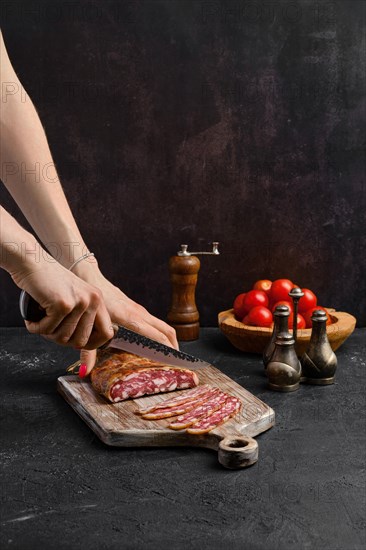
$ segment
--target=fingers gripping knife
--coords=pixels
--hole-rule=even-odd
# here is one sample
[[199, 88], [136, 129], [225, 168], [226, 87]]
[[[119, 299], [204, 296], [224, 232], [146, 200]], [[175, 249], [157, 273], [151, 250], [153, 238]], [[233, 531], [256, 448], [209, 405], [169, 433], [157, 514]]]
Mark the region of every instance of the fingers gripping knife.
[[[193, 364], [196, 368], [207, 367], [208, 363], [200, 359], [182, 351], [172, 348], [133, 331], [123, 326], [113, 325], [115, 333], [114, 338], [99, 348], [102, 349], [110, 347], [119, 349], [156, 361], [173, 366], [191, 368]], [[45, 317], [46, 313], [44, 309], [27, 293], [23, 290], [20, 296], [19, 306], [23, 319], [29, 321], [38, 322]]]
[[219, 255], [218, 242], [212, 242], [212, 251], [206, 252], [189, 252], [186, 244], [181, 244], [181, 250], [169, 260], [169, 268], [172, 287], [172, 303], [167, 318], [168, 322], [176, 331], [178, 340], [185, 341], [197, 340], [199, 336], [199, 313], [196, 306], [195, 299], [195, 292], [200, 266], [200, 261], [197, 256], [200, 255]]

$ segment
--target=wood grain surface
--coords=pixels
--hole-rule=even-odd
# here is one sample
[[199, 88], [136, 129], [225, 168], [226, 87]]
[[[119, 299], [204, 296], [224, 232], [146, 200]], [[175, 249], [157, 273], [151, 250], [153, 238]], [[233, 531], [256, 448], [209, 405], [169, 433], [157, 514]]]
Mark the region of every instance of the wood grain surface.
[[169, 269], [172, 288], [172, 299], [170, 308], [167, 318], [168, 323], [176, 330], [177, 337], [179, 341], [189, 341], [198, 339], [199, 335], [199, 314], [195, 300], [195, 292], [200, 266], [200, 260], [195, 256], [181, 256], [175, 255], [170, 258], [169, 263]]
[[81, 380], [76, 376], [63, 376], [58, 379], [58, 391], [102, 441], [108, 445], [126, 447], [149, 446], [198, 446], [218, 450], [219, 463], [228, 468], [243, 468], [257, 461], [258, 455], [258, 446], [253, 437], [267, 430], [274, 425], [275, 415], [271, 408], [217, 369], [211, 365], [197, 370], [201, 384], [209, 384], [239, 398], [242, 403], [242, 409], [235, 417], [208, 433], [199, 435], [188, 434], [185, 430], [177, 431], [167, 428], [170, 419], [151, 421], [145, 420], [135, 414], [139, 409], [151, 406], [173, 396], [184, 393], [180, 391], [144, 397], [114, 404], [110, 403], [95, 392], [90, 382]]

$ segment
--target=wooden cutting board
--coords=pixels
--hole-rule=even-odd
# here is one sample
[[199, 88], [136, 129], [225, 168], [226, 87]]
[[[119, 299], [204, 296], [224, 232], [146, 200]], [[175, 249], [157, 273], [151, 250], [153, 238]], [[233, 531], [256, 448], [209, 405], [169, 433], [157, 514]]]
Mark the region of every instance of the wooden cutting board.
[[90, 382], [82, 380], [75, 375], [63, 376], [58, 379], [58, 391], [101, 440], [108, 445], [125, 447], [148, 446], [197, 446], [218, 450], [218, 460], [224, 466], [232, 469], [245, 467], [255, 463], [258, 458], [258, 444], [252, 437], [267, 430], [274, 425], [275, 417], [274, 411], [267, 405], [217, 369], [211, 365], [196, 370], [201, 384], [209, 384], [239, 398], [242, 403], [242, 409], [235, 417], [208, 433], [199, 435], [189, 434], [184, 431], [177, 431], [167, 428], [170, 419], [155, 421], [144, 420], [134, 413], [141, 408], [145, 408], [183, 392], [179, 391], [145, 397], [112, 404], [95, 392]]

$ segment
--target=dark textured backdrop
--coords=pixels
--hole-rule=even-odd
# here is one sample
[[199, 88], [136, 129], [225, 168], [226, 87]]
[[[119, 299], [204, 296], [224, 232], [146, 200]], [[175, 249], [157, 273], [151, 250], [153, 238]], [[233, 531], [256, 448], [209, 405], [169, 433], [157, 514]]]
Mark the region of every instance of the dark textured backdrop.
[[[365, 2], [354, 0], [329, 2], [297, 1], [204, 1], [195, 0], [52, 2], [2, 2], [1, 24], [13, 65], [40, 112], [67, 196], [90, 249], [94, 250], [106, 275], [155, 314], [164, 317], [169, 306], [170, 288], [166, 262], [183, 241], [195, 249], [207, 249], [211, 240], [220, 240], [222, 256], [203, 259], [197, 293], [202, 325], [215, 325], [217, 312], [230, 306], [235, 294], [249, 287], [258, 278], [288, 277], [318, 293], [321, 303], [354, 313], [362, 326], [366, 323], [365, 289], [365, 228], [364, 103], [365, 69], [362, 43], [365, 39]], [[21, 324], [17, 308], [18, 292], [4, 271], [0, 276], [1, 325]], [[4, 189], [0, 190], [0, 200], [11, 212], [18, 211]]]

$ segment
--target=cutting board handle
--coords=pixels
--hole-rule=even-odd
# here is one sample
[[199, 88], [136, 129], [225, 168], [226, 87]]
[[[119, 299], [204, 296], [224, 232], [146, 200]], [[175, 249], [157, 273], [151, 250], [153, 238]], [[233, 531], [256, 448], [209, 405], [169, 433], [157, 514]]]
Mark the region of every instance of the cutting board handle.
[[233, 469], [244, 468], [253, 464], [258, 461], [258, 444], [253, 438], [241, 435], [237, 436], [233, 436], [226, 437], [220, 441], [218, 452], [218, 460], [225, 468]]

